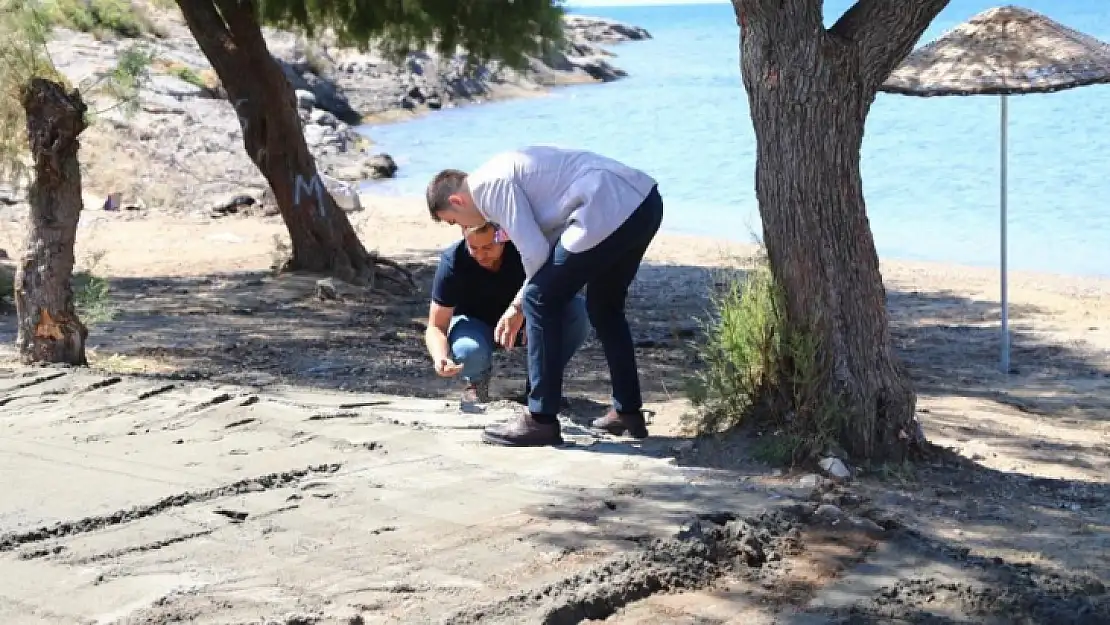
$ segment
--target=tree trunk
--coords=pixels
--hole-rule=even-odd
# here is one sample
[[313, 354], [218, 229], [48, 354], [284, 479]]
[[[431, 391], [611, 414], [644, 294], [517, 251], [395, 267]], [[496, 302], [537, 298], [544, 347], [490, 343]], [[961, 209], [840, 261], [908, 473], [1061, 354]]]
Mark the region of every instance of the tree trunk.
[[866, 214], [860, 169], [860, 154], [866, 117], [879, 87], [946, 2], [927, 0], [861, 0], [828, 32], [823, 25], [820, 0], [734, 0], [741, 32], [741, 72], [748, 96], [757, 144], [756, 189], [771, 270], [784, 295], [787, 331], [816, 340], [819, 379], [814, 385], [816, 405], [836, 408], [844, 420], [838, 436], [841, 447], [854, 458], [881, 462], [902, 460], [924, 441], [915, 419], [915, 396], [909, 376], [893, 351], [884, 289], [876, 250]]
[[239, 117], [247, 153], [269, 183], [291, 238], [292, 257], [284, 268], [331, 275], [354, 284], [372, 283], [379, 265], [388, 265], [407, 275], [398, 265], [368, 252], [363, 246], [343, 210], [339, 208], [319, 177], [314, 160], [306, 145], [292, 87], [269, 52], [256, 17], [256, 4], [248, 0], [177, 0], [187, 25], [219, 77]]
[[18, 322], [17, 344], [23, 364], [44, 363], [87, 364], [85, 347], [88, 331], [76, 313], [71, 283], [76, 233], [83, 203], [78, 155], [80, 134], [86, 129], [86, 106], [77, 90], [67, 93], [61, 84], [41, 78], [33, 78], [20, 94], [26, 116], [29, 145], [34, 164], [35, 177], [29, 188], [30, 217], [27, 237], [16, 275], [14, 293]]

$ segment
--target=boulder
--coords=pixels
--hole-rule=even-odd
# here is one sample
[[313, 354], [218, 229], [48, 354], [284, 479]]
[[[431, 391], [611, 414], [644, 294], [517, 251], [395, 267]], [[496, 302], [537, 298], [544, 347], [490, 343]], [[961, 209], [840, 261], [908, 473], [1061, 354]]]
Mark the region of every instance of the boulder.
[[612, 65], [603, 59], [595, 58], [570, 59], [572, 63], [595, 79], [604, 82], [609, 82], [627, 76], [627, 72]]
[[244, 193], [237, 193], [218, 200], [209, 207], [208, 212], [212, 217], [220, 217], [237, 213], [256, 204], [257, 200], [251, 195]]
[[309, 115], [309, 120], [311, 123], [336, 129], [340, 123], [336, 116], [330, 112], [322, 109], [314, 109]]
[[398, 170], [398, 166], [390, 155], [382, 153], [370, 157], [364, 164], [364, 168], [367, 172], [370, 178], [377, 179], [393, 178]]
[[[356, 124], [361, 121], [361, 117], [351, 106], [347, 98], [339, 89], [334, 82], [320, 77], [308, 70], [307, 63], [303, 62], [289, 62], [274, 56], [287, 79], [296, 91], [303, 91], [311, 93], [314, 99], [316, 107], [333, 113], [337, 118], [350, 124]], [[302, 99], [298, 97], [299, 107]]]
[[569, 15], [564, 17], [564, 28], [588, 41], [610, 43], [651, 39], [651, 35], [643, 28], [614, 20], [590, 16]]

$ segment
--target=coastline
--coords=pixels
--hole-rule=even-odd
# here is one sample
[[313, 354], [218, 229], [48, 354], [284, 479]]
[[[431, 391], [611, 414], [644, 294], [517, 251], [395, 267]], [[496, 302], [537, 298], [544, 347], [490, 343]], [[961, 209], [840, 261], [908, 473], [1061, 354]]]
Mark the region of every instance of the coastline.
[[[98, 269], [109, 275], [137, 276], [218, 274], [233, 271], [263, 271], [269, 267], [275, 237], [287, 238], [281, 217], [238, 214], [214, 220], [200, 215], [152, 215], [146, 219], [129, 219], [125, 212], [85, 211], [78, 243], [78, 258], [93, 252], [103, 254]], [[422, 197], [411, 196], [386, 197], [365, 192], [359, 194], [363, 210], [348, 215], [367, 248], [392, 257], [433, 260], [444, 246], [459, 238], [455, 229], [429, 222]], [[1021, 306], [1051, 304], [1075, 315], [1107, 320], [1110, 332], [1110, 278], [1034, 271], [1010, 271], [1009, 280], [1012, 314]], [[998, 304], [998, 269], [934, 261], [916, 261], [879, 258], [885, 283], [900, 290], [942, 292]], [[648, 252], [648, 263], [722, 269], [757, 252], [757, 245], [723, 238], [666, 231], [666, 225]], [[0, 227], [0, 246], [12, 254], [19, 247], [22, 230]], [[225, 239], [231, 244], [224, 246], [210, 244]], [[198, 256], [198, 247], [206, 251]]]
[[[91, 109], [105, 111], [82, 135], [80, 156], [87, 210], [99, 211], [107, 195], [119, 193], [126, 214], [134, 220], [167, 214], [190, 214], [221, 218], [237, 198], [252, 197], [254, 212], [270, 215], [277, 207], [267, 206], [267, 182], [245, 152], [239, 118], [179, 13], [141, 0], [136, 6], [146, 13], [158, 36], [104, 42], [89, 34], [60, 28], [53, 31], [48, 47], [57, 69], [74, 83], [113, 68], [126, 48], [141, 43], [155, 56], [148, 79], [138, 90], [138, 110], [127, 112], [115, 102], [94, 93], [85, 94]], [[292, 33], [264, 27], [268, 48], [295, 89], [305, 139], [321, 173], [353, 185], [393, 175], [390, 156], [377, 153], [370, 138], [355, 128], [411, 119], [437, 110], [507, 99], [541, 96], [560, 86], [602, 83], [627, 75], [608, 61], [614, 56], [604, 45], [652, 37], [641, 28], [598, 18], [568, 20], [565, 43], [519, 71], [492, 62], [469, 74], [462, 71], [462, 56], [445, 59], [429, 53], [413, 52], [400, 66], [373, 52], [329, 46], [325, 37], [309, 42]], [[1, 181], [0, 202], [16, 213], [26, 213], [25, 190], [15, 181]]]

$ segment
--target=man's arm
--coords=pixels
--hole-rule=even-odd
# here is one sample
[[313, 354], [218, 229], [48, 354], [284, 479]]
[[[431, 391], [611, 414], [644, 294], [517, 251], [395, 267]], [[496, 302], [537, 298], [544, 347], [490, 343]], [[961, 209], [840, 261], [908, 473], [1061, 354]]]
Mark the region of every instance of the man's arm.
[[432, 360], [437, 363], [442, 360], [451, 358], [451, 352], [448, 342], [448, 331], [454, 308], [443, 306], [433, 301], [430, 306], [427, 328], [425, 332], [425, 343]]
[[513, 306], [520, 306], [524, 288], [533, 276], [547, 260], [551, 252], [551, 246], [537, 222], [531, 204], [519, 186], [510, 179], [496, 178], [483, 183], [480, 194], [484, 212], [506, 232], [520, 254], [526, 277], [524, 283], [514, 299]]

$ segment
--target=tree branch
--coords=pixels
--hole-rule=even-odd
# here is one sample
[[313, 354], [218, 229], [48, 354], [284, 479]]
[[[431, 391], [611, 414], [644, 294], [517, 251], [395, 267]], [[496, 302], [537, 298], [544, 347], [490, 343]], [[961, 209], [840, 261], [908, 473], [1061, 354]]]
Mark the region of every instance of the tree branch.
[[831, 34], [854, 46], [860, 56], [861, 73], [867, 87], [872, 91], [876, 90], [911, 51], [924, 32], [939, 13], [949, 4], [949, 0], [857, 0], [837, 21], [830, 30]]

